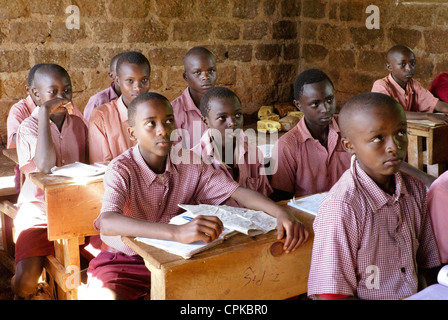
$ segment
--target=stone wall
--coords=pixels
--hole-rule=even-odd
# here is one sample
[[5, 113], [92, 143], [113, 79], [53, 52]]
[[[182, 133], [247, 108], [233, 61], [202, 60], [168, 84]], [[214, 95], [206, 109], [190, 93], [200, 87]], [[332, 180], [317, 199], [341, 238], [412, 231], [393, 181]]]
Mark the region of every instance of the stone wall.
[[[202, 45], [212, 50], [218, 58], [218, 84], [233, 88], [242, 99], [245, 114], [255, 113], [261, 105], [292, 100], [292, 84], [298, 73], [307, 68], [318, 67], [329, 73], [335, 84], [339, 106], [349, 97], [360, 92], [369, 91], [374, 80], [387, 74], [384, 65], [385, 52], [396, 43], [408, 44], [415, 51], [418, 61], [416, 78], [427, 87], [437, 73], [448, 69], [445, 59], [448, 43], [445, 39], [448, 21], [448, 5], [436, 0], [430, 1], [373, 0], [369, 2], [357, 0], [97, 0], [0, 0], [0, 134], [5, 144], [7, 114], [11, 105], [25, 96], [24, 86], [29, 69], [37, 62], [56, 62], [65, 67], [71, 75], [74, 88], [74, 101], [82, 110], [91, 95], [108, 86], [107, 70], [111, 57], [120, 51], [135, 50], [143, 52], [152, 64], [152, 89], [174, 100], [187, 86], [182, 78], [184, 53], [193, 46]], [[365, 21], [370, 15], [364, 11], [370, 3], [380, 8], [380, 29], [367, 30]], [[79, 7], [80, 29], [67, 29], [66, 20], [71, 16], [65, 10], [70, 4]]]

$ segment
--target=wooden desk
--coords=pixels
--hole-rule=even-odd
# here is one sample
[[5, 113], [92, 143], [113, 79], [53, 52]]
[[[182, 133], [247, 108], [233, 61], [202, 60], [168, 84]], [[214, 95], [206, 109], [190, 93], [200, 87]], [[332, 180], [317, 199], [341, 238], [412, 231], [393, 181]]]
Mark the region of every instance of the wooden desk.
[[408, 149], [408, 163], [421, 170], [424, 170], [424, 165], [427, 165], [427, 173], [437, 177], [445, 170], [445, 166], [448, 161], [448, 125], [439, 125], [431, 126], [426, 124], [422, 121], [414, 121], [408, 121], [408, 138], [409, 142]]
[[48, 223], [48, 239], [55, 242], [55, 257], [68, 272], [62, 280], [66, 282], [69, 290], [61, 294], [66, 294], [66, 299], [77, 299], [77, 286], [70, 281], [79, 284], [79, 277], [80, 266], [79, 245], [83, 244], [84, 237], [99, 234], [93, 227], [93, 221], [99, 215], [101, 207], [101, 200], [104, 193], [103, 176], [99, 176], [81, 179], [78, 180], [66, 177], [51, 176], [43, 173], [33, 173], [28, 176], [33, 182], [45, 192], [46, 208]]
[[[197, 255], [188, 260], [123, 236], [123, 241], [135, 251], [144, 258], [146, 266], [151, 272], [151, 299], [186, 300], [192, 300], [209, 299], [213, 300], [226, 299], [286, 299], [307, 292], [307, 283], [310, 264], [313, 239], [312, 226], [314, 219], [313, 215], [288, 207], [305, 225], [310, 234], [308, 241], [294, 252], [287, 254], [283, 253], [276, 238], [276, 231], [253, 238], [240, 234], [228, 239], [221, 244]], [[282, 204], [287, 205], [285, 200]]]

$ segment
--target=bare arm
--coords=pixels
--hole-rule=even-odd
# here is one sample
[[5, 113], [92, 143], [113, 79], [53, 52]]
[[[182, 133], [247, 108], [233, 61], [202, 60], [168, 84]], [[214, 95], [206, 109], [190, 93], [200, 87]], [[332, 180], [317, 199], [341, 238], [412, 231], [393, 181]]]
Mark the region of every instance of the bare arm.
[[215, 239], [221, 234], [223, 227], [222, 223], [217, 217], [211, 216], [198, 216], [190, 222], [183, 225], [176, 225], [160, 223], [153, 223], [148, 221], [125, 216], [119, 213], [113, 212], [103, 212], [100, 217], [100, 230], [103, 235], [110, 236], [115, 236], [117, 235], [135, 237], [144, 237], [156, 239], [169, 240], [185, 243], [189, 243], [201, 240], [205, 242], [209, 242]]

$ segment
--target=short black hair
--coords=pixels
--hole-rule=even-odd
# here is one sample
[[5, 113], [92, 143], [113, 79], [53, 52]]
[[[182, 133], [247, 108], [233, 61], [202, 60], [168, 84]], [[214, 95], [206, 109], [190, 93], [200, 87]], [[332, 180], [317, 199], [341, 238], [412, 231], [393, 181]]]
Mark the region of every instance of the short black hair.
[[354, 114], [368, 110], [372, 110], [376, 108], [384, 107], [391, 108], [395, 108], [401, 112], [402, 112], [404, 119], [405, 117], [404, 109], [399, 103], [399, 102], [392, 97], [388, 95], [380, 93], [374, 92], [367, 92], [356, 95], [347, 100], [341, 109], [339, 114], [338, 121], [339, 127], [344, 138], [349, 131], [352, 120]]
[[109, 68], [112, 69], [113, 66], [117, 64], [118, 60], [125, 52], [120, 52], [122, 53], [119, 53], [112, 57], [112, 59], [111, 59], [109, 64]]
[[161, 100], [166, 102], [170, 105], [170, 101], [164, 96], [158, 93], [154, 92], [146, 92], [139, 95], [129, 104], [128, 109], [128, 120], [129, 126], [133, 127], [135, 124], [135, 118], [136, 110], [138, 105], [147, 101], [154, 100]]
[[131, 64], [142, 65], [146, 64], [148, 67], [150, 72], [151, 70], [151, 66], [149, 61], [142, 53], [134, 51], [128, 51], [130, 52], [126, 52], [122, 53], [118, 59], [116, 67], [116, 72], [118, 76], [119, 72], [119, 71], [123, 63], [127, 63]]
[[204, 47], [200, 46], [196, 46], [196, 47], [191, 48], [186, 54], [184, 58], [184, 64], [186, 60], [192, 56], [199, 55], [206, 55], [210, 56], [213, 60], [215, 60], [215, 56], [214, 55], [211, 51]]
[[237, 100], [240, 105], [241, 101], [235, 92], [234, 93], [231, 89], [224, 87], [214, 87], [207, 90], [207, 91], [201, 99], [200, 105], [200, 109], [202, 116], [206, 117], [210, 109], [209, 104], [210, 100], [211, 100], [215, 98], [219, 99], [228, 98], [233, 98]]
[[35, 72], [42, 66], [46, 64], [44, 63], [38, 63], [40, 64], [35, 64], [30, 70], [28, 74], [27, 82], [27, 86], [30, 87], [32, 86], [34, 79]]
[[70, 80], [70, 77], [66, 69], [61, 66], [57, 64], [51, 63], [45, 63], [40, 66], [35, 70], [33, 80], [33, 82], [36, 74], [45, 73], [53, 73], [55, 74], [67, 76]]
[[304, 71], [298, 75], [294, 83], [294, 97], [295, 101], [300, 99], [302, 94], [303, 94], [303, 89], [304, 85], [309, 84], [317, 83], [326, 80], [330, 83], [334, 90], [334, 84], [326, 73], [318, 69], [312, 68], [314, 69], [309, 69]]

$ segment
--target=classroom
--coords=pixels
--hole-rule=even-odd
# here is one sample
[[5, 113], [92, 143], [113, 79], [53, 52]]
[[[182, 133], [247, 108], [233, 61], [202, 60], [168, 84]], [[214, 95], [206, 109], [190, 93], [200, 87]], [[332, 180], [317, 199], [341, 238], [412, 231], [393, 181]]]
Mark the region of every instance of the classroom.
[[[321, 70], [331, 86], [335, 116], [354, 96], [371, 92], [375, 81], [389, 76], [386, 59], [389, 49], [400, 44], [411, 50], [417, 62], [413, 78], [427, 91], [437, 76], [448, 71], [446, 35], [448, 31], [448, 2], [437, 0], [290, 0], [136, 0], [132, 1], [114, 0], [48, 0], [44, 1], [0, 0], [0, 166], [0, 208], [2, 212], [0, 252], [0, 300], [13, 300], [11, 281], [15, 268], [11, 255], [15, 250], [11, 240], [14, 230], [10, 212], [18, 213], [15, 205], [18, 200], [17, 178], [25, 179], [17, 170], [20, 156], [8, 149], [8, 118], [12, 106], [28, 96], [26, 87], [31, 69], [38, 64], [57, 64], [67, 71], [71, 83], [71, 102], [79, 112], [84, 113], [91, 97], [114, 85], [109, 74], [111, 59], [124, 52], [136, 52], [133, 57], [123, 63], [132, 65], [131, 59], [149, 60], [146, 91], [157, 93], [172, 102], [183, 94], [188, 86], [184, 71], [187, 52], [192, 48], [203, 47], [213, 54], [217, 72], [215, 87], [229, 88], [239, 100], [244, 121], [244, 128], [256, 133], [254, 141], [263, 144], [279, 140], [286, 132], [274, 135], [257, 133], [260, 107], [266, 106], [288, 105], [296, 109], [295, 80], [302, 72], [313, 69]], [[308, 240], [291, 253], [283, 253], [275, 233], [257, 236], [257, 242], [241, 235], [227, 239], [207, 255], [208, 263], [219, 270], [230, 259], [237, 261], [232, 272], [240, 275], [228, 278], [229, 287], [222, 281], [211, 285], [216, 273], [205, 273], [195, 281], [182, 279], [182, 275], [206, 261], [186, 261], [149, 249], [139, 252], [132, 237], [123, 237], [122, 242], [143, 258], [147, 269], [138, 271], [151, 273], [151, 291], [143, 299], [195, 299], [206, 296], [210, 299], [309, 300], [307, 289], [313, 244], [316, 239], [313, 229], [314, 217], [298, 211], [293, 218], [309, 232]], [[448, 155], [443, 145], [448, 136], [448, 121], [435, 125], [422, 125], [417, 121], [408, 123], [406, 131], [409, 138], [406, 160], [429, 190], [431, 184], [447, 170]], [[74, 264], [86, 268], [86, 256], [79, 255], [78, 247], [84, 245], [89, 237], [99, 235], [98, 225], [80, 226], [71, 236], [62, 228], [48, 228], [48, 238], [55, 242], [55, 260], [45, 259], [45, 271], [56, 273], [52, 289], [60, 299], [77, 300], [82, 294], [69, 285], [61, 289], [58, 285], [71, 279], [71, 274], [64, 274], [64, 268]], [[50, 182], [45, 175], [32, 173], [31, 181], [48, 195], [47, 208], [63, 209], [56, 200], [50, 203], [49, 195], [66, 198], [67, 206], [85, 208], [85, 212], [100, 211], [104, 181], [92, 179], [85, 183], [90, 189], [80, 192], [79, 186], [70, 185], [62, 191], [62, 180]], [[288, 191], [290, 198], [272, 198], [282, 209], [290, 199], [306, 195]], [[280, 177], [274, 183], [270, 175], [266, 192], [278, 189]], [[126, 108], [132, 103], [123, 98], [116, 100]], [[92, 132], [89, 120], [85, 120], [86, 136]], [[222, 197], [236, 186], [219, 189]], [[335, 152], [345, 152], [339, 138]], [[93, 154], [91, 135], [86, 150]], [[335, 293], [347, 297], [352, 295], [343, 290]], [[338, 177], [351, 166], [348, 161]], [[330, 299], [333, 292], [320, 292]], [[264, 260], [262, 268], [253, 261]], [[133, 149], [138, 138], [134, 136], [131, 144]], [[448, 108], [435, 111], [448, 114]], [[163, 98], [153, 95], [148, 101]], [[68, 203], [76, 198], [83, 203]], [[277, 160], [280, 166], [289, 160]], [[72, 192], [72, 196], [63, 196], [63, 192]], [[293, 281], [284, 277], [289, 272]]]

